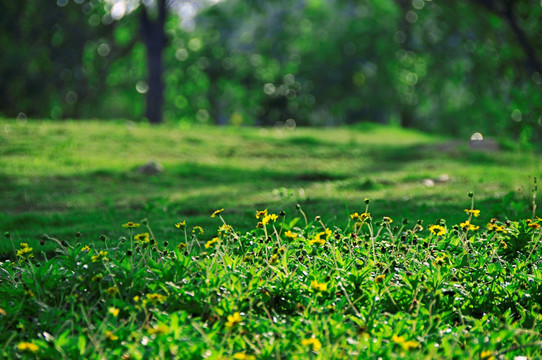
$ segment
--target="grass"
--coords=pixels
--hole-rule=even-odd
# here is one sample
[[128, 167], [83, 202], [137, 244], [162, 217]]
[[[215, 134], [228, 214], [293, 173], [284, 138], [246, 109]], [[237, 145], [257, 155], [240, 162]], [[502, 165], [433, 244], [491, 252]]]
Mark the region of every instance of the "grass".
[[247, 233], [237, 231], [223, 211], [212, 218], [218, 230], [191, 231], [184, 222], [176, 223], [176, 234], [167, 241], [155, 240], [148, 223], [125, 223], [123, 242], [107, 241], [98, 248], [45, 237], [57, 250], [53, 258], [35, 261], [35, 250], [24, 243], [16, 246], [17, 261], [0, 262], [0, 353], [3, 358], [84, 359], [120, 358], [125, 359], [207, 358], [212, 359], [340, 359], [363, 358], [401, 359], [469, 359], [540, 358], [542, 354], [541, 326], [542, 274], [538, 265], [542, 252], [540, 219], [490, 223], [488, 227], [476, 225], [478, 209], [462, 215], [464, 222], [458, 226], [446, 226], [442, 221], [425, 229], [417, 223], [395, 223], [389, 218], [372, 218], [368, 204], [362, 212], [349, 214], [347, 226], [342, 229], [323, 222], [320, 216], [309, 222], [301, 207], [296, 218], [259, 211], [253, 219], [259, 225]]
[[[541, 175], [537, 154], [509, 152], [489, 153], [470, 151], [465, 143], [442, 152], [442, 144], [448, 140], [409, 130], [372, 124], [331, 129], [301, 129], [289, 130], [222, 127], [153, 127], [121, 122], [65, 122], [0, 120], [0, 190], [3, 194], [0, 212], [0, 230], [12, 232], [15, 238], [35, 246], [43, 233], [70, 241], [78, 231], [86, 242], [96, 241], [100, 235], [116, 238], [119, 223], [148, 218], [160, 238], [171, 237], [170, 225], [183, 219], [203, 226], [210, 225], [208, 215], [215, 209], [224, 207], [240, 229], [249, 230], [252, 208], [268, 207], [274, 211], [292, 212], [298, 202], [310, 213], [318, 213], [342, 226], [348, 210], [358, 208], [366, 196], [373, 200], [375, 215], [425, 220], [426, 224], [442, 217], [456, 223], [460, 220], [458, 216], [468, 203], [465, 199], [467, 191], [474, 191], [485, 221], [493, 217], [527, 217], [532, 177]], [[139, 175], [135, 170], [150, 160], [156, 160], [164, 166], [165, 172], [156, 176]], [[423, 184], [424, 179], [435, 179], [445, 174], [452, 180], [430, 187]], [[0, 253], [7, 254], [9, 247], [2, 243]]]
[[[408, 130], [372, 125], [327, 129], [276, 129], [181, 127], [149, 127], [130, 123], [18, 121], [0, 121], [0, 184], [3, 197], [0, 227], [6, 238], [1, 244], [0, 289], [0, 357], [36, 359], [109, 358], [136, 359], [195, 358], [224, 359], [348, 359], [352, 358], [413, 359], [493, 359], [542, 357], [541, 316], [542, 291], [540, 218], [533, 216], [532, 177], [541, 175], [536, 153], [505, 152], [489, 153], [470, 151], [466, 144], [445, 145], [448, 140]], [[134, 171], [149, 160], [158, 160], [164, 167], [164, 173], [149, 177]], [[444, 174], [450, 181], [437, 181]]]

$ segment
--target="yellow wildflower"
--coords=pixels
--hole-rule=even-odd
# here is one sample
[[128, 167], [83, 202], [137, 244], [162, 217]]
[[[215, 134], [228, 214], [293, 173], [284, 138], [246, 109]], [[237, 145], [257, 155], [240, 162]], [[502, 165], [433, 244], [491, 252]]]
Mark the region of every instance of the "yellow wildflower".
[[17, 256], [23, 259], [29, 259], [34, 257], [33, 253], [32, 255], [33, 248], [31, 247], [26, 243], [21, 243], [20, 245], [21, 247], [16, 253]]
[[247, 354], [243, 352], [238, 352], [233, 355], [233, 359], [238, 360], [255, 360], [256, 358], [256, 356]]
[[109, 252], [100, 250], [98, 254], [91, 257], [92, 262], [104, 261], [105, 262], [109, 261], [109, 259], [107, 256], [108, 253]]
[[215, 211], [211, 214], [211, 218], [213, 218], [220, 214], [220, 213], [224, 211], [224, 208], [220, 209], [219, 209]]
[[105, 337], [110, 340], [113, 341], [115, 341], [119, 339], [119, 337], [114, 334], [114, 333], [110, 331], [106, 331], [105, 333]]
[[122, 227], [127, 228], [136, 228], [140, 227], [140, 224], [139, 223], [135, 223], [130, 221], [130, 222], [123, 224]]
[[4, 309], [0, 308], [0, 315], [5, 316], [7, 315], [6, 311]]
[[269, 224], [268, 223], [272, 221], [274, 222], [278, 219], [278, 215], [274, 214], [268, 214], [270, 215], [266, 215], [262, 220], [262, 224], [265, 225]]
[[467, 230], [475, 231], [479, 229], [479, 226], [474, 226], [476, 225], [471, 224], [469, 220], [464, 221], [466, 222], [460, 223], [460, 227], [464, 230], [469, 231]]
[[531, 229], [538, 230], [540, 228], [540, 224], [538, 223], [532, 222], [528, 224], [528, 227], [533, 228]]
[[39, 351], [39, 346], [33, 343], [29, 342], [21, 342], [17, 345], [17, 349], [22, 352], [28, 352], [35, 353]]
[[232, 315], [228, 315], [227, 318], [226, 327], [230, 328], [234, 327], [238, 325], [242, 322], [242, 317], [239, 312], [236, 312]]
[[480, 210], [470, 209], [465, 209], [464, 211], [469, 215], [473, 215], [474, 217], [478, 217], [480, 214]]
[[311, 347], [312, 351], [317, 352], [321, 349], [322, 345], [320, 341], [318, 339], [311, 337], [312, 338], [304, 339], [301, 341], [301, 345], [307, 347]]
[[268, 210], [266, 209], [265, 210], [257, 211], [256, 212], [256, 219], [260, 220], [259, 219], [263, 218], [268, 215]]
[[201, 235], [204, 233], [203, 228], [200, 226], [194, 226], [192, 230], [192, 233], [197, 234], [195, 233], [199, 233]]
[[219, 238], [217, 237], [214, 238], [206, 243], [205, 246], [205, 248], [212, 248], [215, 244], [219, 242]]
[[186, 248], [187, 246], [187, 244], [186, 244], [182, 242], [177, 245], [177, 249], [181, 250]]
[[309, 240], [309, 245], [316, 245], [314, 244], [323, 245], [321, 246], [325, 245], [326, 241], [322, 239], [321, 239], [318, 237], [314, 238], [316, 239]]
[[231, 225], [223, 224], [223, 225], [219, 227], [218, 232], [221, 233], [221, 232], [225, 233], [229, 233], [233, 232], [233, 227]]
[[120, 311], [118, 308], [117, 308], [112, 307], [108, 308], [108, 313], [109, 313], [115, 317], [117, 317]]
[[288, 238], [289, 238], [293, 240], [297, 238], [298, 236], [298, 234], [296, 233], [294, 233], [290, 231], [287, 231], [283, 234]]
[[327, 242], [326, 241], [332, 233], [330, 229], [325, 229], [324, 231], [317, 234], [313, 239], [309, 241], [309, 244], [312, 245], [316, 244], [323, 245]]
[[80, 251], [85, 251], [89, 253], [91, 252], [91, 248], [87, 245], [83, 246], [85, 247], [82, 247]]
[[434, 265], [437, 265], [441, 266], [446, 264], [446, 256], [444, 255], [440, 255], [442, 256], [437, 256], [434, 262]]
[[352, 214], [350, 214], [351, 219], [356, 220], [360, 222], [363, 222], [371, 217], [370, 213], [365, 212], [360, 214], [359, 214], [356, 212]]
[[383, 223], [385, 223], [389, 224], [393, 223], [393, 219], [392, 219], [389, 217], [385, 216], [384, 218], [383, 216]]
[[311, 288], [316, 291], [321, 292], [327, 291], [327, 284], [325, 283], [320, 283], [316, 280], [312, 280], [311, 283]]
[[119, 293], [119, 291], [117, 287], [115, 286], [113, 286], [109, 288], [104, 291], [109, 295], [113, 296]]
[[175, 224], [175, 227], [181, 229], [185, 227], [186, 225], [186, 220], [183, 221]]
[[490, 231], [501, 232], [501, 233], [505, 233], [507, 232], [505, 226], [503, 225], [491, 224], [493, 223], [488, 223], [487, 225], [487, 229]]
[[273, 265], [277, 263], [278, 263], [278, 254], [274, 254], [269, 261], [269, 264]]
[[385, 275], [382, 274], [375, 277], [375, 283], [379, 284], [384, 282], [385, 278]]
[[151, 294], [146, 294], [146, 297], [148, 301], [154, 304], [159, 303], [163, 303], [167, 298], [167, 296], [161, 294], [153, 293], [149, 293]]
[[144, 244], [150, 243], [150, 237], [149, 233], [145, 232], [145, 233], [136, 234], [134, 237], [134, 240], [139, 243]]
[[432, 225], [428, 228], [430, 232], [438, 236], [443, 235], [447, 232], [446, 231], [444, 227], [440, 225]]
[[420, 345], [418, 342], [412, 340], [406, 341], [404, 337], [402, 336], [398, 336], [394, 334], [392, 337], [392, 341], [401, 346], [405, 351], [409, 351], [416, 348]]
[[481, 360], [494, 360], [495, 358], [492, 352], [488, 350], [485, 350], [481, 352], [480, 357]]

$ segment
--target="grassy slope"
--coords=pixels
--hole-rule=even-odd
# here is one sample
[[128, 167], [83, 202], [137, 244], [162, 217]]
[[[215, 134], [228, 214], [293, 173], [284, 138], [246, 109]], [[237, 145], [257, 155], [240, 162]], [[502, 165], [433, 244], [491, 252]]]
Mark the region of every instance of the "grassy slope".
[[[423, 219], [426, 223], [442, 217], [454, 224], [465, 219], [462, 210], [471, 205], [466, 192], [475, 191], [476, 207], [482, 210], [480, 225], [491, 217], [525, 217], [529, 215], [530, 177], [542, 175], [540, 165], [535, 154], [472, 152], [465, 145], [443, 152], [437, 145], [445, 140], [408, 130], [370, 125], [352, 128], [279, 130], [273, 129], [193, 127], [189, 128], [159, 127], [107, 122], [49, 122], [31, 121], [21, 124], [11, 120], [0, 120], [0, 191], [3, 197], [0, 212], [0, 230], [12, 232], [16, 241], [27, 241], [35, 245], [43, 232], [70, 241], [76, 231], [82, 232], [84, 241], [94, 241], [103, 233], [114, 239], [123, 233], [120, 223], [148, 218], [158, 239], [169, 240], [174, 229], [171, 224], [186, 218], [189, 225], [216, 226], [216, 221], [208, 216], [215, 209], [225, 207], [227, 221], [241, 229], [254, 228], [254, 210], [264, 208], [294, 212], [294, 203], [300, 203], [309, 216], [322, 215], [324, 222], [341, 225], [347, 221], [347, 213], [364, 209], [364, 197], [372, 198], [371, 211], [375, 216], [407, 217], [412, 220]], [[165, 171], [162, 175], [149, 177], [133, 172], [137, 167], [153, 159], [163, 164]], [[421, 181], [426, 178], [436, 178], [444, 173], [453, 180], [427, 188]], [[1, 242], [0, 253], [9, 252], [9, 243]], [[514, 199], [503, 200], [503, 196], [515, 191]]]

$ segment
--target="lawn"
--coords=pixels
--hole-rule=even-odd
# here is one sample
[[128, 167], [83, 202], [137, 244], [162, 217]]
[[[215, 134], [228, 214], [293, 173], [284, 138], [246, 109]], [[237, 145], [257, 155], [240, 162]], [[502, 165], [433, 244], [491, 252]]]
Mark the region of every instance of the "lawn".
[[[47, 359], [309, 359], [533, 359], [542, 357], [541, 325], [542, 273], [539, 268], [542, 254], [542, 219], [533, 215], [534, 177], [541, 175], [535, 153], [473, 151], [463, 142], [401, 129], [372, 125], [326, 129], [277, 129], [185, 127], [151, 127], [129, 123], [75, 122], [19, 122], [3, 119], [0, 162], [3, 200], [0, 229], [4, 232], [0, 268], [0, 358]], [[138, 174], [137, 169], [150, 160], [158, 161], [165, 169], [157, 175]]]
[[[530, 214], [532, 177], [542, 175], [538, 154], [510, 152], [482, 152], [470, 150], [467, 141], [459, 141], [398, 128], [370, 124], [348, 127], [318, 129], [298, 128], [294, 130], [227, 127], [169, 126], [152, 127], [129, 122], [71, 121], [61, 122], [0, 120], [0, 188], [3, 203], [0, 212], [0, 230], [12, 232], [14, 239], [36, 245], [43, 233], [71, 242], [78, 231], [85, 242], [94, 242], [102, 235], [112, 238], [119, 237], [120, 223], [147, 218], [154, 228], [157, 238], [166, 239], [173, 233], [172, 224], [185, 219], [192, 225], [209, 226], [209, 215], [214, 209], [225, 208], [230, 221], [243, 231], [253, 227], [253, 210], [263, 208], [294, 214], [297, 202], [312, 216], [318, 214], [341, 227], [350, 211], [359, 211], [365, 198], [370, 197], [375, 216], [389, 216], [395, 219], [421, 219], [428, 223], [443, 218], [454, 223], [461, 221], [461, 211], [469, 205], [468, 192], [473, 190], [483, 220], [526, 217]], [[152, 159], [163, 165], [164, 172], [153, 177], [137, 173], [136, 169]], [[4, 256], [11, 248], [3, 242], [0, 251]], [[447, 176], [450, 181], [438, 182], [440, 176]], [[429, 179], [436, 180], [433, 187], [426, 184]]]

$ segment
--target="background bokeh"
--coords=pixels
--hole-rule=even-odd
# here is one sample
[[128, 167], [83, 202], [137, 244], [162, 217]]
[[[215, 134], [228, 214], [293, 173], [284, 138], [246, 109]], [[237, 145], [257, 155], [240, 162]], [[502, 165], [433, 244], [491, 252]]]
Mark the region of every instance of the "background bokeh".
[[0, 71], [0, 115], [6, 117], [68, 119], [127, 119], [137, 121], [193, 123], [278, 126], [329, 126], [366, 121], [388, 123], [456, 136], [467, 136], [477, 131], [529, 148], [542, 136], [542, 122], [542, 3], [532, 0], [462, 0], [441, 2], [422, 0], [335, 0], [253, 1], [231, 0], [216, 1], [146, 0], [24, 0], [3, 3], [0, 15], [0, 47], [2, 51]]

